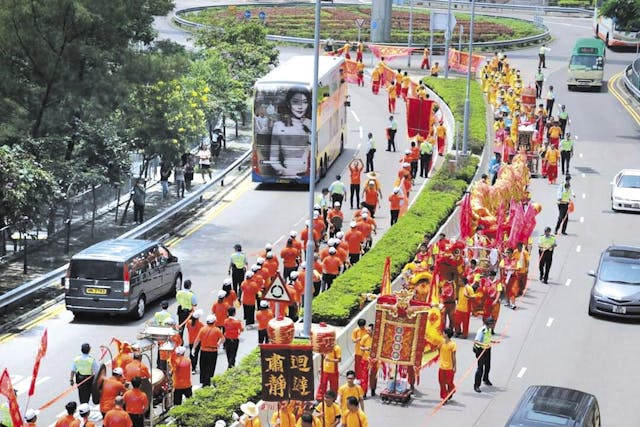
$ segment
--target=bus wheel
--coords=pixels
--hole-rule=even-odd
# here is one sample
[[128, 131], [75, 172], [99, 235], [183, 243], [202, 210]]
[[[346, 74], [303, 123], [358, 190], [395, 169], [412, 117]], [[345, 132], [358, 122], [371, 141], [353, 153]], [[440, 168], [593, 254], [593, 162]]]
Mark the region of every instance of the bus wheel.
[[605, 41], [605, 45], [608, 47], [610, 47], [609, 40], [609, 34], [607, 33]]
[[340, 152], [339, 152], [341, 155], [344, 149], [344, 137], [345, 136], [341, 135]]
[[595, 37], [598, 38], [599, 38], [599, 25], [596, 25], [595, 28]]
[[324, 178], [326, 175], [325, 164], [323, 159], [320, 159], [320, 169], [319, 174], [320, 178]]

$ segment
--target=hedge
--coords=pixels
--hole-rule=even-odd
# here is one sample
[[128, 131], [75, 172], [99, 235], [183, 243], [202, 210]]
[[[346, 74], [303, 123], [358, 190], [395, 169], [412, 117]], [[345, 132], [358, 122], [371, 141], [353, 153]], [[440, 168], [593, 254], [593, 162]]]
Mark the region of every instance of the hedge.
[[[378, 291], [385, 257], [392, 253], [391, 275], [397, 276], [405, 264], [412, 259], [425, 233], [432, 237], [452, 211], [474, 175], [480, 159], [472, 155], [467, 163], [451, 174], [445, 165], [435, 173], [406, 214], [393, 226], [357, 264], [335, 280], [330, 290], [313, 299], [313, 322], [326, 321], [335, 325], [346, 325], [359, 309], [360, 294]], [[200, 427], [211, 427], [219, 418], [231, 423], [231, 414], [247, 401], [257, 402], [260, 398], [261, 386], [261, 368], [258, 347], [240, 360], [237, 366], [213, 378], [213, 387], [208, 387], [195, 391], [194, 397], [171, 409], [170, 414], [179, 426]], [[448, 103], [455, 99], [453, 93], [456, 87], [464, 93], [465, 80], [459, 79], [445, 82], [446, 88], [451, 92], [441, 93], [436, 91], [437, 84], [431, 87]], [[461, 121], [461, 110], [451, 108], [457, 120]], [[484, 124], [484, 113], [478, 114]], [[446, 161], [454, 158], [447, 154]]]
[[[464, 105], [466, 90], [466, 79], [454, 78], [456, 79], [446, 79], [431, 77], [425, 77], [422, 82], [441, 97], [448, 106], [452, 112], [460, 130], [460, 138], [462, 138], [462, 131], [464, 112]], [[469, 148], [472, 153], [479, 155], [481, 154], [484, 146], [486, 134], [486, 111], [485, 102], [480, 84], [476, 81], [471, 81], [470, 92], [470, 111], [471, 113], [469, 123]]]

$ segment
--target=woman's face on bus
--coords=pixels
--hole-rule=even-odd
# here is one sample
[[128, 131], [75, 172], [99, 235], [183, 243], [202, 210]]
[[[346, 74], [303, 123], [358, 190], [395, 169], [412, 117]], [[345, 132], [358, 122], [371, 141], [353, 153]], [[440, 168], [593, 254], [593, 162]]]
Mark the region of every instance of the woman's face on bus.
[[290, 100], [290, 105], [291, 113], [297, 118], [301, 118], [305, 116], [308, 106], [308, 97], [304, 94], [300, 93], [296, 93]]

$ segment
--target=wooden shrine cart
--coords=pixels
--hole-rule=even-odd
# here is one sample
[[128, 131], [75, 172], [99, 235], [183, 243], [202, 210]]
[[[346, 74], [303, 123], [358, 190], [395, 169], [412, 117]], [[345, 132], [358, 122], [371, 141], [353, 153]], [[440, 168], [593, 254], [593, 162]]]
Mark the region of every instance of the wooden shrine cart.
[[516, 148], [516, 152], [526, 152], [527, 164], [532, 177], [536, 177], [540, 176], [540, 160], [537, 143], [534, 137], [534, 126], [519, 126], [518, 131], [518, 138]]

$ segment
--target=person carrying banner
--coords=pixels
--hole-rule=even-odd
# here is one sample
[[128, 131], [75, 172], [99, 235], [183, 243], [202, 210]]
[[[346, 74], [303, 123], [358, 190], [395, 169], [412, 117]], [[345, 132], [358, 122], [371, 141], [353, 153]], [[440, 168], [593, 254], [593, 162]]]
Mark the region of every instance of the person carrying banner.
[[436, 133], [437, 143], [438, 155], [443, 157], [445, 149], [446, 145], [446, 138], [447, 132], [446, 128], [443, 123], [440, 123], [436, 128], [435, 135]]
[[342, 352], [341, 347], [336, 343], [332, 351], [323, 355], [322, 369], [320, 375], [320, 383], [316, 392], [316, 396], [315, 397], [317, 401], [323, 400], [329, 390], [337, 393], [339, 386], [339, 364], [342, 359]]
[[389, 85], [387, 85], [386, 89], [388, 93], [388, 109], [390, 114], [395, 114], [395, 109], [398, 92], [397, 94], [397, 87], [395, 81], [391, 81]]

